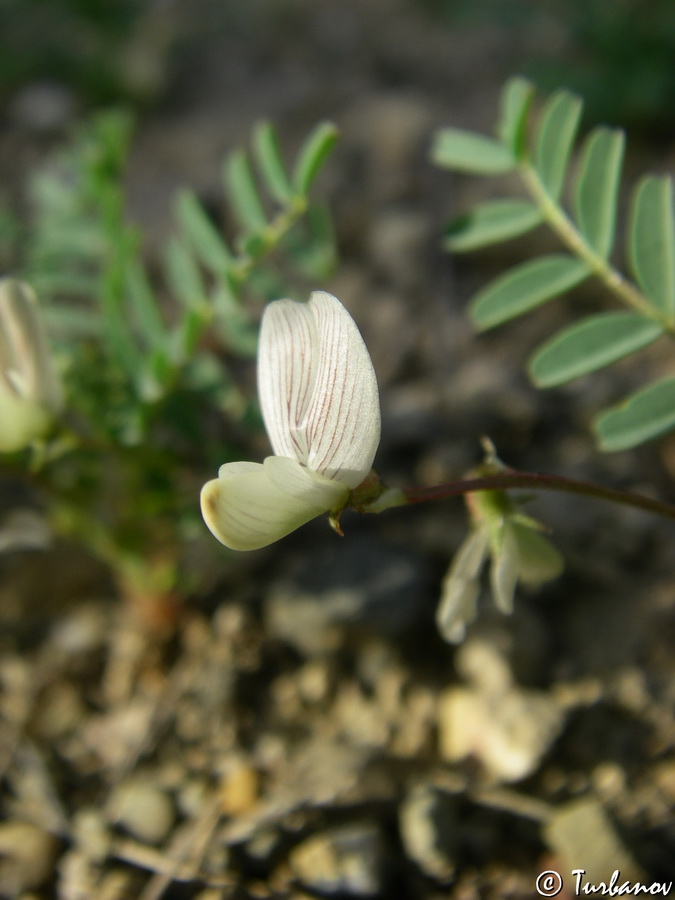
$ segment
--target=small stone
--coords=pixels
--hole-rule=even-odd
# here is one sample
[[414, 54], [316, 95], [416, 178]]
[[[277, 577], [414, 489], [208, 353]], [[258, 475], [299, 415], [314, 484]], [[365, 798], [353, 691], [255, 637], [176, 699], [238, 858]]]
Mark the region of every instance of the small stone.
[[503, 653], [493, 644], [483, 639], [472, 639], [465, 642], [458, 650], [456, 654], [456, 668], [461, 676], [476, 687], [482, 689], [484, 693], [497, 694], [502, 694], [509, 690], [512, 684], [512, 675], [508, 664]]
[[400, 822], [401, 836], [406, 853], [420, 868], [424, 874], [442, 883], [448, 883], [453, 879], [455, 871], [454, 855], [459, 825], [457, 818], [457, 807], [451, 795], [428, 785], [421, 785], [414, 788], [403, 801], [400, 812]]
[[282, 838], [280, 832], [272, 828], [260, 827], [245, 844], [246, 854], [253, 861], [255, 866], [264, 866], [268, 865], [281, 846]]
[[374, 897], [380, 895], [382, 888], [383, 846], [381, 833], [375, 824], [354, 824], [324, 831], [307, 839], [295, 847], [289, 858], [290, 865], [298, 879], [309, 889], [317, 892], [345, 895], [349, 897]]
[[297, 673], [297, 682], [299, 694], [306, 703], [313, 704], [319, 703], [327, 697], [331, 686], [331, 672], [324, 660], [313, 660], [304, 665]]
[[615, 799], [621, 796], [626, 790], [626, 773], [618, 764], [610, 762], [604, 762], [596, 766], [592, 773], [592, 783], [595, 790], [601, 798], [608, 800]]
[[113, 768], [123, 766], [125, 762], [132, 754], [137, 753], [148, 730], [148, 724], [152, 719], [155, 708], [153, 698], [137, 697], [121, 707], [91, 718], [85, 722], [82, 733], [85, 743], [99, 758], [103, 766]]
[[675, 761], [665, 761], [654, 767], [652, 774], [660, 792], [664, 794], [671, 803], [675, 804]]
[[52, 874], [58, 847], [58, 841], [54, 836], [27, 822], [13, 821], [0, 825], [0, 897], [15, 897], [24, 891], [39, 887]]
[[410, 688], [405, 695], [394, 735], [391, 744], [391, 750], [395, 755], [405, 758], [412, 758], [419, 757], [425, 747], [431, 743], [437, 717], [437, 693], [426, 686], [418, 685]]
[[561, 712], [554, 702], [545, 694], [532, 691], [513, 691], [498, 698], [487, 696], [472, 688], [450, 688], [443, 693], [439, 705], [439, 751], [442, 758], [449, 762], [456, 762], [472, 755], [479, 759], [493, 777], [503, 781], [518, 781], [535, 771], [542, 757], [560, 731], [562, 720]]
[[182, 784], [177, 787], [176, 801], [179, 810], [182, 815], [188, 818], [192, 818], [196, 816], [202, 808], [210, 793], [210, 786], [207, 780], [200, 778], [193, 778], [186, 780]]
[[69, 682], [59, 681], [46, 689], [35, 714], [33, 728], [40, 737], [47, 741], [53, 741], [73, 730], [84, 719], [86, 710], [85, 705], [76, 687]]
[[131, 873], [127, 870], [117, 869], [112, 869], [114, 870], [104, 873], [96, 887], [96, 900], [122, 900], [130, 895], [132, 887], [133, 878]]
[[561, 860], [562, 870], [571, 872], [575, 869], [585, 869], [585, 882], [608, 882], [614, 871], [618, 869], [621, 874], [621, 883], [628, 881], [634, 883], [641, 880], [641, 872], [600, 803], [592, 797], [563, 805], [554, 812], [545, 830], [545, 839], [550, 848]]
[[194, 900], [226, 900], [226, 896], [230, 896], [229, 891], [226, 895], [225, 889], [215, 888], [207, 888], [195, 895]]
[[79, 606], [71, 613], [63, 616], [55, 623], [52, 633], [53, 648], [59, 653], [72, 659], [92, 652], [105, 644], [109, 637], [110, 629], [110, 624], [105, 611], [102, 607], [95, 604]]
[[138, 778], [117, 786], [111, 800], [111, 809], [113, 817], [118, 824], [139, 840], [153, 844], [158, 844], [166, 838], [174, 824], [175, 816], [174, 805], [166, 793], [149, 783], [145, 783]]
[[259, 777], [257, 771], [243, 760], [235, 760], [227, 769], [222, 779], [220, 787], [221, 809], [224, 814], [234, 817], [244, 815], [250, 812], [257, 802], [259, 794]]
[[72, 825], [72, 834], [75, 842], [88, 860], [99, 862], [105, 860], [109, 853], [111, 844], [111, 836], [102, 811], [96, 808], [85, 807], [75, 813]]
[[58, 867], [58, 900], [82, 900], [96, 895], [96, 885], [100, 875], [100, 866], [95, 863], [79, 847], [75, 847], [61, 855]]
[[558, 703], [546, 693], [522, 689], [512, 683], [511, 673], [505, 660], [498, 649], [484, 641], [468, 641], [458, 655], [458, 669], [474, 684], [469, 687], [449, 688], [441, 695], [438, 714], [439, 750], [441, 757], [448, 762], [456, 762], [471, 756], [477, 757], [494, 778], [504, 781], [518, 781], [534, 772], [543, 756], [559, 733], [563, 723], [563, 712]]

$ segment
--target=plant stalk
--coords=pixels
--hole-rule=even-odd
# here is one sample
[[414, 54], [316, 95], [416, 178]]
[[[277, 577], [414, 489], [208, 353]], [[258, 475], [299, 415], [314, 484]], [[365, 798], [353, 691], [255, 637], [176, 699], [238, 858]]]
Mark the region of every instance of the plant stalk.
[[559, 204], [554, 201], [547, 190], [535, 168], [528, 161], [520, 166], [521, 177], [528, 191], [543, 214], [546, 221], [569, 250], [589, 266], [591, 271], [622, 303], [640, 314], [658, 322], [671, 336], [675, 336], [675, 323], [651, 304], [643, 294], [615, 268], [596, 252], [585, 239]]
[[675, 521], [675, 505], [630, 491], [607, 487], [584, 481], [557, 475], [529, 473], [506, 469], [497, 474], [465, 479], [429, 487], [401, 489], [402, 504], [411, 504], [443, 499], [478, 491], [523, 489], [553, 491], [568, 493], [585, 496], [636, 508]]

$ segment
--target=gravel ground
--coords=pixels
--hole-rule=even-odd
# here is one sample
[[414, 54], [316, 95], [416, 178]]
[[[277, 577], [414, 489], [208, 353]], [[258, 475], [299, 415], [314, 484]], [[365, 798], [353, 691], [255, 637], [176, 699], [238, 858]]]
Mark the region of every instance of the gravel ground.
[[[671, 526], [644, 514], [551, 494], [531, 504], [567, 558], [564, 576], [535, 593], [518, 593], [514, 615], [505, 619], [486, 601], [464, 644], [451, 648], [436, 633], [433, 617], [443, 575], [467, 528], [461, 503], [451, 501], [362, 519], [346, 515], [342, 541], [319, 520], [263, 552], [241, 556], [194, 552], [207, 587], [182, 601], [169, 628], [149, 628], [114, 590], [106, 568], [69, 543], [0, 555], [0, 896], [25, 900], [368, 898], [419, 900], [533, 897], [540, 872], [560, 872], [564, 899], [621, 871], [620, 882], [665, 885], [675, 879], [675, 662], [675, 594]], [[375, 465], [390, 484], [433, 483], [458, 477], [480, 459], [480, 437], [489, 433], [503, 458], [518, 468], [559, 473], [672, 497], [675, 439], [631, 453], [599, 457], [586, 430], [591, 412], [640, 378], [631, 364], [553, 393], [535, 392], [521, 371], [527, 350], [566, 318], [564, 305], [480, 338], [473, 334], [463, 309], [474, 288], [529, 250], [526, 243], [453, 261], [438, 249], [442, 221], [477, 197], [483, 186], [433, 170], [427, 159], [430, 136], [438, 125], [490, 128], [500, 85], [542, 41], [536, 25], [512, 33], [487, 21], [451, 28], [407, 0], [324, 1], [232, 6], [196, 27], [179, 4], [166, 4], [185, 40], [177, 57], [158, 55], [158, 94], [142, 115], [129, 169], [131, 216], [143, 226], [150, 255], [165, 239], [172, 191], [189, 183], [207, 199], [217, 193], [220, 157], [245, 140], [258, 117], [272, 118], [291, 152], [317, 119], [332, 118], [342, 131], [342, 142], [320, 185], [335, 209], [342, 263], [330, 284], [361, 326], [381, 384], [384, 438]], [[0, 140], [0, 178], [10, 186], [13, 161], [28, 166], [49, 142], [29, 105], [31, 85], [12, 101]], [[77, 112], [77, 98], [66, 96], [55, 127], [56, 135]], [[665, 349], [646, 356], [654, 370], [666, 365]], [[558, 884], [541, 881], [541, 892], [553, 897]]]

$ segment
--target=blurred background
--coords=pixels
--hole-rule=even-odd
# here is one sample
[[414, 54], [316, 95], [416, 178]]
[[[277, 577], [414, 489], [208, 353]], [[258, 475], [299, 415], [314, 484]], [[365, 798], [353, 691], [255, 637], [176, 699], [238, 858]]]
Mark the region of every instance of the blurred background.
[[[498, 617], [489, 603], [461, 649], [443, 645], [432, 623], [442, 578], [466, 531], [466, 514], [458, 501], [345, 521], [342, 541], [320, 520], [261, 553], [238, 555], [223, 550], [204, 532], [184, 554], [195, 585], [153, 636], [139, 635], [104, 566], [72, 545], [4, 554], [0, 560], [2, 714], [9, 737], [1, 748], [0, 895], [31, 900], [94, 898], [392, 897], [396, 900], [531, 896], [534, 876], [543, 868], [593, 866], [663, 878], [673, 875], [675, 615], [671, 527], [645, 515], [550, 494], [527, 507], [548, 525], [568, 564], [564, 576], [535, 595], [518, 596], [513, 617]], [[601, 292], [590, 292], [484, 336], [474, 334], [465, 312], [470, 296], [493, 276], [552, 243], [538, 232], [492, 250], [452, 258], [440, 247], [444, 223], [493, 191], [493, 184], [436, 170], [427, 157], [434, 130], [445, 125], [491, 132], [501, 86], [514, 73], [530, 77], [544, 93], [565, 85], [585, 97], [585, 128], [601, 122], [628, 129], [627, 180], [646, 170], [672, 171], [675, 157], [675, 12], [667, 0], [0, 0], [0, 265], [4, 275], [22, 256], [22, 231], [31, 218], [30, 178], [91, 117], [110, 108], [129, 112], [134, 125], [124, 176], [129, 221], [141, 227], [143, 253], [152, 269], [171, 233], [174, 193], [189, 185], [216, 221], [227, 223], [220, 176], [223, 155], [248, 144], [254, 123], [272, 120], [288, 160], [317, 121], [333, 120], [341, 138], [316, 187], [333, 214], [338, 261], [322, 284], [298, 282], [296, 300], [314, 288], [329, 289], [344, 302], [364, 333], [382, 389], [383, 441], [375, 466], [389, 484], [430, 484], [460, 477], [481, 459], [480, 438], [489, 434], [505, 461], [521, 469], [556, 472], [672, 497], [675, 439], [629, 452], [600, 456], [587, 429], [592, 412], [641, 382], [634, 362], [548, 393], [534, 391], [522, 369], [531, 348]], [[230, 425], [246, 458], [263, 458], [266, 441]], [[254, 362], [237, 366], [243, 390], [254, 396]], [[667, 367], [667, 349], [647, 356], [653, 371]], [[216, 471], [194, 471], [196, 484]]]

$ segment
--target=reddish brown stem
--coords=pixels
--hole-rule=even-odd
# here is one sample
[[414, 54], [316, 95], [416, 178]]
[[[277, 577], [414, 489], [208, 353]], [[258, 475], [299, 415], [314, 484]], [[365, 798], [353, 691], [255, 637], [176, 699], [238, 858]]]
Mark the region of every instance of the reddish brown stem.
[[675, 505], [632, 492], [606, 487], [583, 481], [556, 475], [525, 473], [508, 469], [498, 474], [483, 477], [466, 479], [425, 488], [402, 489], [408, 503], [419, 503], [431, 500], [438, 500], [477, 491], [523, 489], [554, 491], [563, 492], [586, 496], [634, 507], [667, 518], [675, 520]]

